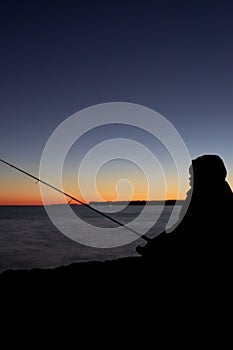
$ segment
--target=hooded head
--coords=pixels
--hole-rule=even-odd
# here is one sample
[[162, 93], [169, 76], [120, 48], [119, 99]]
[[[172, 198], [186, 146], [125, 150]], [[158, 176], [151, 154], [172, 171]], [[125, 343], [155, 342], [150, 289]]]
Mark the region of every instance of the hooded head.
[[192, 160], [192, 164], [190, 168], [190, 174], [191, 176], [190, 181], [190, 185], [193, 186], [193, 178], [194, 180], [194, 188], [200, 185], [202, 186], [209, 187], [215, 184], [215, 187], [219, 183], [224, 183], [227, 173], [226, 168], [221, 158], [217, 155], [204, 155]]
[[226, 178], [227, 172], [224, 164], [221, 158], [217, 155], [203, 155], [193, 160], [192, 163], [194, 174], [195, 176], [206, 177], [208, 178], [211, 177], [218, 179], [223, 180]]

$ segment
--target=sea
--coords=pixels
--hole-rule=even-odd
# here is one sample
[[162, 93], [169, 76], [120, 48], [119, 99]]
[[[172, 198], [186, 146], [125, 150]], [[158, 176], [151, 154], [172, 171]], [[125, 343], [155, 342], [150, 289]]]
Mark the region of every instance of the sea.
[[[68, 237], [58, 229], [50, 219], [47, 212], [43, 206], [0, 206], [0, 272], [11, 269], [52, 268], [71, 264], [72, 263], [88, 261], [100, 261], [111, 260], [126, 257], [138, 256], [136, 249], [137, 246], [146, 244], [145, 240], [137, 236], [133, 242], [115, 247], [105, 248], [91, 247], [73, 240]], [[156, 230], [152, 227], [147, 236], [152, 238], [165, 229], [169, 220], [169, 225], [176, 223], [178, 219], [181, 206], [175, 206], [165, 205], [163, 211], [159, 205], [151, 205], [149, 212], [144, 220], [154, 222], [156, 217]], [[73, 209], [76, 214], [83, 220], [100, 227], [104, 227], [107, 219], [92, 211], [85, 206], [77, 205]], [[141, 212], [142, 208], [136, 205], [131, 205], [123, 210], [116, 210], [115, 218], [119, 221], [125, 223], [129, 223]]]

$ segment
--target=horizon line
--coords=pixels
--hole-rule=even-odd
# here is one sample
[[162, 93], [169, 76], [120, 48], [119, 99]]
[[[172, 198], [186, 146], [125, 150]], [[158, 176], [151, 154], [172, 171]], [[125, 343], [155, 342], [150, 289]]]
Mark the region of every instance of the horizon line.
[[142, 204], [145, 203], [165, 203], [170, 202], [168, 203], [175, 202], [182, 202], [185, 200], [183, 199], [168, 199], [164, 200], [138, 200], [126, 201], [128, 200], [122, 201], [91, 201], [87, 203], [82, 204], [74, 203], [53, 203], [45, 205], [43, 204], [0, 204], [0, 207], [14, 207], [19, 206], [26, 207], [40, 207], [58, 205], [56, 206], [63, 205], [81, 206], [85, 206], [85, 204], [89, 205], [94, 204], [100, 205], [109, 204], [114, 205], [128, 203], [132, 203], [131, 205], [134, 203]]

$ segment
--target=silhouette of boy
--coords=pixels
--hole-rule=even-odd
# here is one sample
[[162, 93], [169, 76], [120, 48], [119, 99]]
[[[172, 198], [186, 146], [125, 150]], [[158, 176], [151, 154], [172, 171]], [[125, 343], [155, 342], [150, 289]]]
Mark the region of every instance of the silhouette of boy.
[[190, 204], [184, 217], [181, 209], [180, 218], [183, 218], [179, 225], [170, 233], [163, 232], [149, 242], [143, 247], [137, 247], [136, 250], [144, 258], [161, 261], [168, 263], [191, 261], [193, 263], [203, 261], [210, 261], [227, 252], [230, 246], [230, 237], [232, 229], [233, 201], [233, 195], [230, 186], [225, 180], [227, 173], [225, 166], [221, 158], [217, 155], [203, 155], [193, 160], [190, 169], [190, 185], [192, 189], [187, 192], [186, 202], [190, 200]]

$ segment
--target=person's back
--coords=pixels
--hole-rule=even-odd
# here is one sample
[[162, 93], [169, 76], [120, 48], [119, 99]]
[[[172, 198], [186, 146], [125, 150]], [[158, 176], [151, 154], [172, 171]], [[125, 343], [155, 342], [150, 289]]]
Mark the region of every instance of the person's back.
[[223, 162], [219, 156], [215, 155], [204, 155], [193, 160], [190, 169], [194, 176], [191, 175], [190, 182], [192, 189], [187, 194], [186, 202], [190, 200], [188, 209], [179, 225], [172, 232], [168, 233], [164, 232], [155, 238], [143, 248], [138, 247], [137, 251], [146, 259], [159, 261], [161, 258], [164, 262], [173, 264], [178, 262], [186, 264], [188, 262], [193, 264], [206, 262], [210, 264], [224, 254], [226, 259], [229, 255], [230, 239], [232, 228], [231, 217], [233, 213], [233, 195], [229, 185], [225, 180], [227, 172]]

